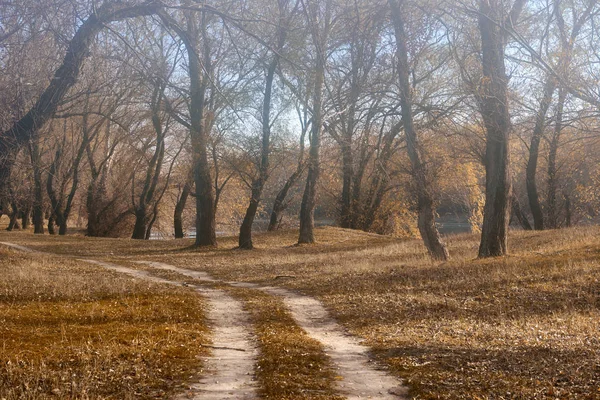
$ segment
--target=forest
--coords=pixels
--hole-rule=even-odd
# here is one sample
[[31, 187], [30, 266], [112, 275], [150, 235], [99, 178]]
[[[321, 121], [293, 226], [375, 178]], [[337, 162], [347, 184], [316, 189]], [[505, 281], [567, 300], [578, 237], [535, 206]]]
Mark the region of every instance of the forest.
[[600, 5], [594, 0], [483, 0], [479, 1], [439, 0], [295, 0], [175, 1], [17, 0], [0, 2], [0, 204], [10, 230], [33, 228], [36, 234], [67, 234], [72, 228], [94, 237], [130, 237], [136, 239], [194, 236], [196, 246], [215, 246], [218, 234], [239, 234], [239, 248], [253, 248], [252, 231], [299, 227], [298, 243], [314, 243], [314, 222], [402, 237], [421, 237], [432, 259], [445, 260], [450, 256], [438, 229], [443, 216], [461, 217], [470, 232], [481, 233], [479, 257], [506, 255], [509, 229], [542, 230], [596, 223], [599, 203], [598, 122], [600, 63], [599, 34]]

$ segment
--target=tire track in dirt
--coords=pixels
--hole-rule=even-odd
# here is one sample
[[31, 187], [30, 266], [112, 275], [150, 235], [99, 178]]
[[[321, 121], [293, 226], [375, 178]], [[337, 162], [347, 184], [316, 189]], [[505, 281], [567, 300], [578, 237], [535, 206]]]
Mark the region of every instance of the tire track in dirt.
[[[230, 296], [225, 291], [193, 285], [188, 285], [207, 299], [209, 304], [207, 317], [211, 324], [213, 339], [211, 350], [211, 356], [205, 359], [205, 366], [201, 380], [191, 385], [188, 391], [176, 397], [177, 399], [208, 400], [250, 400], [256, 398], [256, 386], [252, 379], [254, 366], [256, 362], [258, 354], [253, 336], [249, 329], [251, 325], [248, 314], [242, 309], [241, 303]], [[151, 282], [181, 287], [181, 283], [154, 276], [146, 271], [138, 270], [107, 262], [90, 259], [77, 259], [77, 260], [99, 266], [103, 268]], [[6, 242], [0, 242], [0, 244], [30, 253], [53, 254], [39, 251], [23, 246]]]
[[[399, 380], [382, 370], [378, 369], [370, 359], [368, 354], [369, 348], [359, 343], [359, 339], [344, 332], [341, 326], [334, 321], [320, 301], [279, 287], [263, 286], [251, 283], [233, 282], [225, 281], [226, 284], [237, 287], [261, 290], [269, 294], [281, 297], [293, 317], [301, 328], [311, 337], [322, 343], [337, 369], [337, 374], [342, 378], [337, 383], [341, 394], [345, 395], [349, 400], [368, 399], [395, 400], [408, 398], [407, 390]], [[155, 268], [176, 272], [193, 278], [210, 282], [220, 282], [203, 271], [195, 271], [157, 262], [137, 261]]]

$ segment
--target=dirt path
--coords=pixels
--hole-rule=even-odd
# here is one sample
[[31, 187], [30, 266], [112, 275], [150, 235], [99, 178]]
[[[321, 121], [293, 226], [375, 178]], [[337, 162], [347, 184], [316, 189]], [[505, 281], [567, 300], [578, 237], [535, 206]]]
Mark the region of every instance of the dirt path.
[[[330, 316], [322, 304], [316, 299], [277, 287], [260, 286], [255, 284], [236, 282], [223, 282], [232, 286], [262, 290], [267, 293], [281, 297], [298, 325], [311, 337], [321, 342], [337, 368], [337, 374], [342, 378], [338, 381], [339, 391], [351, 400], [362, 399], [396, 400], [408, 397], [406, 388], [395, 378], [383, 371], [376, 368], [368, 356], [368, 348], [360, 344], [358, 339], [347, 334]], [[170, 270], [194, 278], [210, 282], [218, 282], [205, 272], [185, 269], [162, 263], [140, 262], [159, 269]]]
[[[241, 303], [222, 291], [193, 285], [188, 285], [209, 300], [208, 318], [211, 324], [213, 340], [211, 348], [211, 356], [205, 360], [205, 371], [200, 381], [191, 385], [188, 391], [177, 397], [177, 399], [210, 400], [248, 400], [255, 399], [256, 387], [252, 379], [254, 366], [257, 356], [257, 351], [253, 337], [250, 331], [250, 324], [248, 315], [242, 308]], [[180, 283], [151, 275], [149, 272], [125, 267], [116, 264], [90, 259], [78, 259], [82, 261], [137, 278], [157, 283], [180, 286]], [[33, 253], [49, 254], [8, 242], [0, 242], [0, 244], [26, 252]]]

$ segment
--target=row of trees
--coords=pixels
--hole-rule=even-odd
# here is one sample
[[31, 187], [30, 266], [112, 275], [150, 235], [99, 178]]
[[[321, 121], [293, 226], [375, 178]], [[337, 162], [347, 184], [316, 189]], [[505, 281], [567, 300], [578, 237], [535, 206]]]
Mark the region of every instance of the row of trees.
[[2, 211], [11, 215], [10, 229], [32, 217], [36, 234], [55, 227], [65, 235], [69, 219], [85, 219], [88, 236], [117, 235], [130, 228], [134, 239], [149, 238], [153, 227], [172, 219], [176, 238], [184, 235], [187, 199], [195, 199], [196, 246], [216, 245], [217, 217], [240, 222], [239, 247], [251, 249], [256, 216], [272, 209], [268, 228], [276, 229], [287, 206], [299, 212], [299, 243], [314, 243], [314, 214], [333, 214], [342, 227], [377, 232], [418, 232], [433, 259], [444, 260], [449, 256], [435, 223], [439, 212], [453, 210], [466, 214], [474, 230], [481, 230], [480, 257], [505, 255], [511, 216], [525, 229], [556, 228], [594, 217], [597, 206], [596, 180], [600, 177], [596, 164], [599, 55], [596, 25], [600, 10], [596, 0], [548, 0], [541, 2], [498, 0], [459, 1], [363, 0], [127, 1], [34, 0], [0, 3], [0, 94], [1, 98], [0, 173]]

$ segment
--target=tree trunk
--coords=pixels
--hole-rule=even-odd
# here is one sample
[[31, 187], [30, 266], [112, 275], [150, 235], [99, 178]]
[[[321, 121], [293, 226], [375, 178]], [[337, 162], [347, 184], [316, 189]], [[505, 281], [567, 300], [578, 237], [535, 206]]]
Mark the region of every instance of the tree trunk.
[[41, 160], [39, 152], [39, 145], [36, 139], [31, 142], [30, 154], [34, 176], [34, 188], [33, 211], [34, 234], [44, 234], [44, 224], [43, 193], [42, 179], [41, 164], [40, 166]]
[[155, 199], [156, 191], [161, 173], [165, 150], [165, 136], [166, 132], [163, 128], [162, 122], [160, 116], [160, 106], [164, 92], [165, 86], [158, 85], [155, 88], [152, 99], [152, 123], [156, 136], [156, 143], [154, 153], [147, 167], [143, 187], [138, 199], [138, 205], [134, 204], [136, 220], [131, 239], [138, 239], [142, 240], [146, 239], [146, 233], [150, 220], [148, 216], [148, 206], [154, 202], [156, 208], [160, 199]]
[[566, 98], [566, 91], [560, 87], [559, 92], [553, 137], [550, 143], [549, 149], [547, 177], [547, 210], [548, 228], [555, 229], [559, 227], [558, 216], [557, 193], [558, 188], [557, 177], [557, 156], [563, 125], [563, 117], [564, 105]]
[[[200, 20], [200, 30], [193, 15], [187, 15], [187, 30], [182, 29], [166, 14], [160, 14], [162, 21], [176, 32], [185, 46], [188, 57], [188, 73], [190, 80], [190, 134], [192, 147], [193, 169], [193, 175], [195, 187], [196, 213], [196, 231], [195, 246], [216, 246], [215, 196], [212, 182], [210, 166], [208, 159], [208, 142], [210, 131], [205, 123], [206, 99], [207, 88], [212, 84], [212, 66], [211, 53], [207, 35], [207, 17], [203, 11]], [[202, 36], [202, 51], [200, 49], [198, 36]]]
[[[251, 197], [250, 202], [240, 229], [239, 239], [238, 244], [241, 249], [253, 249], [252, 234], [252, 227], [261, 197], [264, 186], [268, 178], [269, 172], [269, 162], [271, 127], [271, 110], [272, 92], [275, 73], [279, 62], [279, 52], [283, 47], [286, 35], [284, 24], [280, 24], [278, 35], [277, 49], [273, 54], [273, 58], [269, 65], [265, 81], [265, 92], [263, 100], [262, 119], [262, 132], [261, 155], [259, 166], [258, 177], [252, 181]], [[284, 11], [280, 7], [280, 12]], [[281, 18], [279, 22], [284, 22]]]
[[378, 156], [375, 162], [376, 168], [374, 179], [371, 181], [370, 188], [366, 197], [366, 205], [361, 225], [361, 229], [365, 231], [371, 231], [372, 227], [376, 220], [377, 214], [380, 208], [389, 183], [389, 176], [386, 169], [389, 161], [394, 152], [393, 149], [393, 143], [395, 139], [399, 134], [403, 126], [402, 122], [394, 125], [385, 135], [381, 131], [377, 147]]
[[556, 87], [555, 82], [553, 77], [548, 77], [544, 87], [543, 96], [540, 102], [540, 107], [536, 119], [529, 150], [529, 157], [526, 169], [526, 182], [529, 204], [533, 217], [535, 230], [544, 230], [544, 217], [539, 198], [536, 181], [537, 168], [540, 142], [545, 130], [545, 125], [546, 115], [552, 101], [553, 94]]
[[[321, 19], [319, 7], [311, 1], [309, 13], [312, 19], [311, 24], [311, 33], [315, 50], [315, 64], [312, 109], [312, 121], [308, 162], [308, 174], [301, 204], [300, 217], [300, 228], [298, 244], [309, 244], [315, 242], [314, 233], [314, 210], [316, 203], [316, 193], [320, 170], [320, 142], [323, 119], [322, 100], [325, 72], [325, 65], [327, 54], [327, 46], [330, 20], [330, 5], [328, 1], [324, 6], [325, 17]], [[321, 32], [321, 22], [324, 25]]]
[[270, 220], [269, 225], [267, 231], [274, 231], [278, 228], [280, 221], [281, 217], [281, 213], [285, 210], [286, 206], [285, 200], [290, 189], [293, 187], [304, 171], [306, 164], [300, 161], [298, 167], [294, 173], [288, 178], [286, 182], [282, 188], [278, 193], [275, 199], [272, 211], [270, 215]]
[[351, 228], [353, 224], [352, 201], [352, 186], [354, 173], [353, 168], [352, 141], [352, 136], [345, 133], [342, 137], [341, 149], [342, 157], [342, 186], [341, 201], [340, 224], [341, 228]]
[[19, 213], [19, 209], [16, 203], [13, 202], [11, 205], [12, 210], [11, 211], [9, 224], [6, 230], [11, 231], [15, 229], [19, 229], [21, 228], [18, 221]]
[[398, 62], [397, 71], [399, 83], [402, 120], [406, 138], [408, 155], [411, 163], [414, 187], [417, 193], [418, 228], [425, 245], [432, 259], [446, 261], [449, 256], [445, 245], [442, 241], [435, 223], [435, 209], [425, 163], [421, 159], [417, 133], [413, 122], [412, 99], [412, 89], [410, 83], [410, 72], [408, 58], [407, 36], [405, 31], [402, 10], [397, 0], [389, 0], [391, 9], [396, 41]]
[[486, 178], [486, 198], [479, 254], [480, 258], [505, 255], [508, 250], [508, 230], [510, 219], [511, 182], [509, 140], [511, 127], [507, 91], [508, 79], [505, 72], [504, 36], [502, 6], [499, 0], [481, 0], [479, 11], [479, 28], [481, 37], [482, 61], [483, 76], [481, 92], [479, 96], [480, 108], [486, 131], [486, 151], [485, 156]]
[[239, 238], [238, 245], [240, 249], [244, 249], [249, 250], [253, 249], [252, 236], [252, 226], [259, 203], [260, 197], [259, 190], [256, 186], [252, 191], [252, 196], [248, 207], [242, 224], [240, 228]]
[[133, 231], [131, 238], [134, 239], [144, 240], [145, 238], [146, 231], [148, 218], [147, 217], [145, 208], [138, 207], [135, 211], [135, 223]]
[[565, 227], [569, 228], [572, 224], [572, 219], [571, 202], [570, 197], [569, 195], [565, 193], [564, 196], [564, 200], [565, 200], [564, 204], [565, 208]]
[[55, 227], [55, 216], [52, 212], [48, 219], [48, 232], [50, 235], [54, 235], [56, 234]]
[[190, 193], [191, 188], [190, 184], [186, 182], [182, 190], [180, 197], [178, 198], [174, 212], [174, 221], [175, 239], [184, 238], [185, 234], [183, 227], [182, 215], [185, 208], [186, 203]]
[[158, 202], [156, 202], [154, 207], [153, 209], [152, 216], [149, 222], [148, 222], [145, 234], [145, 240], [150, 240], [154, 223], [155, 223], [158, 216]]
[[31, 215], [31, 208], [30, 206], [26, 206], [28, 207], [22, 212], [21, 217], [21, 221], [22, 229], [24, 229], [24, 230], [29, 228]]
[[532, 227], [527, 217], [523, 212], [520, 206], [520, 202], [519, 202], [517, 197], [513, 194], [512, 199], [512, 203], [513, 213], [516, 217], [520, 224], [524, 230], [532, 230]]

